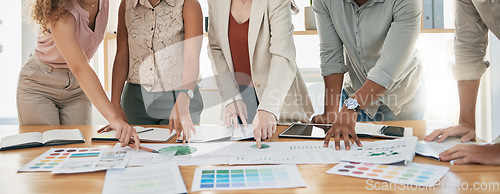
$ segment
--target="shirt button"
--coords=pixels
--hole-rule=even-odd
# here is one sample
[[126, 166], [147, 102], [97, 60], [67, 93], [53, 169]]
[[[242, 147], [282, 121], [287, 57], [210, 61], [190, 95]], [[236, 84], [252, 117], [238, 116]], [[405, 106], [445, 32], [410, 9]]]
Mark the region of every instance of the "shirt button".
[[260, 84], [259, 83], [255, 83], [255, 87], [258, 88], [260, 87]]
[[154, 11], [154, 9], [151, 10]]
[[150, 71], [153, 71], [153, 68], [150, 68]]
[[154, 29], [154, 27], [152, 27], [151, 30], [152, 32]]

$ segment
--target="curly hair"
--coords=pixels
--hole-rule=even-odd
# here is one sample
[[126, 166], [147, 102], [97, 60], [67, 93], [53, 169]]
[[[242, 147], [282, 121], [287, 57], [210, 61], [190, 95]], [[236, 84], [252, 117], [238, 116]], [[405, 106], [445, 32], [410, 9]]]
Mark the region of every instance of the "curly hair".
[[58, 21], [61, 17], [69, 13], [68, 7], [72, 1], [68, 0], [36, 0], [32, 10], [32, 17], [34, 21], [38, 24], [40, 24], [43, 30], [43, 33], [47, 33], [50, 31], [49, 27], [49, 23]]

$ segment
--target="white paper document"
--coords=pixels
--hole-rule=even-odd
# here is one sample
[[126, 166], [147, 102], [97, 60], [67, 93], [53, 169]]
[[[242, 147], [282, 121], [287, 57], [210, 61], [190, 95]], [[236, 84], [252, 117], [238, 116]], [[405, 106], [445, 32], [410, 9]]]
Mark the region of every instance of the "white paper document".
[[342, 157], [342, 161], [359, 162], [371, 163], [380, 164], [388, 164], [399, 163], [401, 162], [407, 164], [411, 163], [414, 157], [416, 149], [418, 139], [415, 137], [411, 137], [407, 138], [404, 138], [392, 140], [387, 140], [371, 142], [362, 142], [363, 146], [359, 147], [354, 144], [348, 152]]
[[142, 146], [160, 151], [163, 149], [168, 150], [174, 150], [173, 155], [167, 156], [161, 154], [142, 151], [136, 152], [129, 148], [121, 148], [119, 144], [116, 144], [113, 150], [127, 150], [131, 152], [131, 158], [127, 166], [137, 166], [174, 161], [180, 166], [199, 165], [205, 165], [228, 164], [232, 165], [241, 164], [331, 164], [338, 163], [342, 157], [346, 152], [342, 145], [341, 151], [335, 151], [333, 141], [328, 148], [323, 148], [323, 141], [303, 141], [301, 142], [263, 142], [262, 149], [256, 149], [256, 142], [226, 142], [204, 143], [176, 144], [140, 144]]
[[263, 189], [286, 188], [307, 187], [296, 165], [269, 165], [267, 166], [245, 166], [223, 167], [216, 167], [196, 168], [191, 189], [191, 192], [207, 190], [238, 190]]
[[102, 151], [99, 153], [74, 153], [70, 155], [68, 159], [51, 172], [54, 174], [59, 174], [80, 173], [91, 172], [109, 169], [112, 168], [125, 168], [127, 164], [130, 157], [130, 153], [126, 151], [100, 150]]
[[169, 193], [188, 193], [178, 166], [172, 162], [168, 162], [163, 164], [150, 165], [143, 167], [138, 167], [122, 169], [111, 169], [107, 170], [102, 194], [107, 194], [148, 193], [156, 193], [160, 194]]

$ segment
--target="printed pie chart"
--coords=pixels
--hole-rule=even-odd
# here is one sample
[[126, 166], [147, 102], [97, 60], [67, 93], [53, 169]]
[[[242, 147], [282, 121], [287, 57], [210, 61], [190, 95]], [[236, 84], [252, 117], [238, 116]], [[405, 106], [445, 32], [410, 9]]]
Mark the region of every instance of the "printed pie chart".
[[186, 155], [192, 154], [193, 153], [197, 151], [197, 149], [193, 147], [189, 146], [171, 146], [169, 147], [161, 148], [159, 151], [160, 154], [165, 155], [174, 155], [175, 152], [175, 156]]
[[[266, 144], [261, 144], [261, 148], [260, 149], [265, 149], [270, 148], [270, 146]], [[252, 145], [250, 147], [255, 149], [259, 149], [257, 146], [256, 144]]]

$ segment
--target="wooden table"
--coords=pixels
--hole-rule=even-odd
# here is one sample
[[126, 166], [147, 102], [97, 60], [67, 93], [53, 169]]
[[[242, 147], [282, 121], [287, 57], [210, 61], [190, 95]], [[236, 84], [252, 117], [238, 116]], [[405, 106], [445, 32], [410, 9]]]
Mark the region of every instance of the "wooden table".
[[[451, 167], [443, 179], [444, 184], [431, 188], [406, 187], [402, 190], [394, 185], [390, 188], [382, 188], [383, 181], [374, 181], [368, 184], [366, 179], [327, 174], [324, 172], [335, 165], [297, 165], [307, 185], [307, 188], [285, 189], [252, 190], [251, 192], [272, 193], [331, 193], [335, 192], [348, 193], [359, 193], [364, 192], [379, 193], [393, 192], [403, 193], [408, 192], [453, 193], [487, 192], [500, 193], [500, 166], [490, 166], [474, 165], [454, 166], [447, 162], [442, 162], [422, 157], [416, 156], [413, 162]], [[101, 193], [104, 183], [105, 171], [81, 174], [55, 175], [46, 172], [24, 173], [16, 173], [18, 169], [49, 149], [49, 147], [32, 148], [0, 152], [0, 193]], [[40, 131], [40, 132], [52, 129], [72, 129], [77, 128], [82, 131], [86, 139], [86, 143], [54, 146], [60, 148], [77, 148], [82, 147], [105, 148], [111, 148], [115, 143], [98, 143], [89, 141], [101, 126], [0, 126], [0, 138], [5, 136], [28, 132]], [[385, 122], [381, 124], [409, 127], [413, 127], [414, 135], [421, 139], [426, 135], [426, 121], [399, 121], [397, 122]], [[198, 166], [184, 166], [180, 169], [188, 190], [190, 192], [194, 171]], [[302, 141], [303, 139], [279, 138], [275, 136], [269, 140], [275, 142], [294, 141]], [[250, 191], [227, 191], [222, 193], [244, 193]], [[278, 132], [283, 131], [287, 126], [279, 126]], [[452, 182], [460, 184], [461, 185], [445, 184]], [[375, 139], [361, 139], [365, 141], [371, 141]], [[428, 189], [422, 192], [418, 189]], [[375, 189], [375, 182], [379, 184]], [[481, 187], [490, 187], [482, 190]], [[367, 190], [371, 188], [378, 190]], [[168, 126], [159, 126], [166, 128]]]

